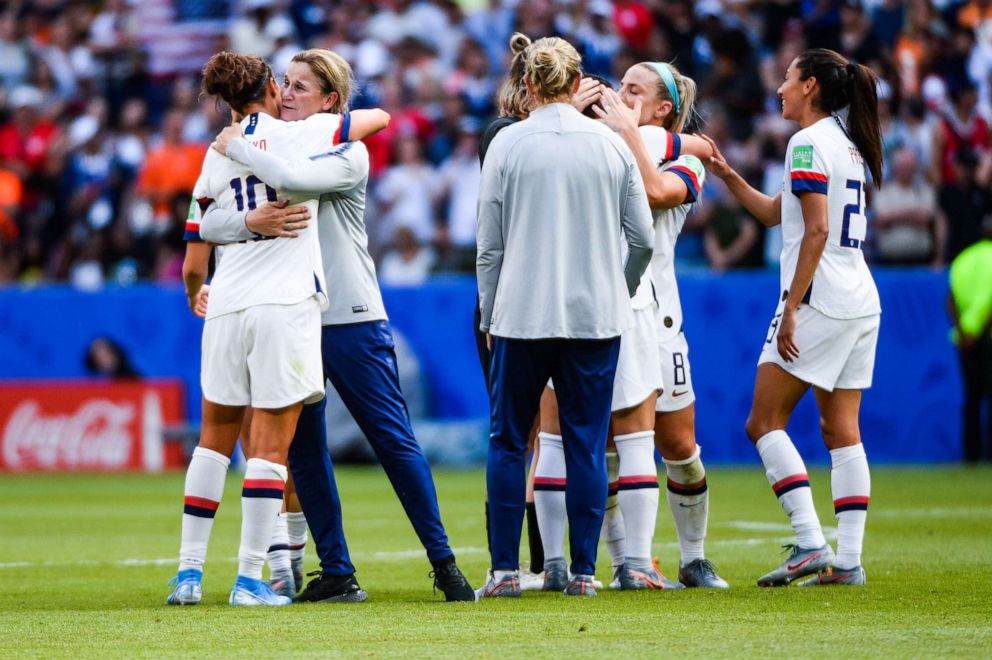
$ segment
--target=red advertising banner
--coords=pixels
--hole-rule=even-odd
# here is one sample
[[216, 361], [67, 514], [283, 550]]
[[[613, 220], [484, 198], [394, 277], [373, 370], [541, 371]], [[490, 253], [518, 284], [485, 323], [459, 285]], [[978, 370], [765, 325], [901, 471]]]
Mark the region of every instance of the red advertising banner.
[[165, 428], [185, 422], [183, 388], [180, 380], [95, 381], [91, 380], [0, 381], [0, 471], [154, 471], [182, 465], [181, 451], [167, 451], [164, 440]]

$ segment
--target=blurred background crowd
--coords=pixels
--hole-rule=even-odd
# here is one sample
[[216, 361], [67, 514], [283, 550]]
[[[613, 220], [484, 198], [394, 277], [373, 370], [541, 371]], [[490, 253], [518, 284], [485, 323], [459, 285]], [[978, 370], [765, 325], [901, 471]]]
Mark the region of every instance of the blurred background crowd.
[[[183, 225], [205, 148], [229, 119], [225, 107], [199, 97], [198, 71], [211, 54], [223, 48], [267, 57], [279, 77], [294, 53], [306, 47], [330, 48], [350, 60], [360, 87], [352, 107], [382, 107], [393, 115], [390, 128], [367, 140], [373, 165], [366, 222], [383, 284], [415, 284], [437, 272], [473, 272], [479, 135], [495, 112], [494, 95], [506, 72], [509, 34], [518, 29], [533, 38], [561, 34], [579, 48], [585, 71], [617, 82], [629, 65], [642, 60], [670, 60], [699, 84], [699, 117], [694, 128], [712, 135], [732, 163], [758, 187], [772, 193], [780, 189], [785, 146], [796, 127], [780, 118], [776, 90], [791, 59], [807, 47], [830, 47], [876, 70], [886, 156], [885, 186], [872, 196], [868, 256], [874, 263], [942, 266], [981, 236], [982, 217], [992, 212], [990, 138], [992, 67], [992, 0], [697, 0], [343, 0], [40, 0], [4, 3], [0, 19], [0, 283], [70, 282], [83, 290], [139, 281], [175, 282], [181, 279]], [[714, 177], [709, 178], [699, 210], [690, 215], [677, 252], [680, 267], [718, 270], [777, 266], [781, 237], [749, 217]]]

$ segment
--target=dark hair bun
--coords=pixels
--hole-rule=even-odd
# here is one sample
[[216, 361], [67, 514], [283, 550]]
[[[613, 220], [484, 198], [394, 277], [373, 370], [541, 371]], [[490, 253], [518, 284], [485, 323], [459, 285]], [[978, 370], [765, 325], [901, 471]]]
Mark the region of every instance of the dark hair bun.
[[524, 51], [527, 47], [531, 45], [531, 39], [522, 33], [516, 31], [510, 38], [509, 43], [510, 51], [514, 56]]

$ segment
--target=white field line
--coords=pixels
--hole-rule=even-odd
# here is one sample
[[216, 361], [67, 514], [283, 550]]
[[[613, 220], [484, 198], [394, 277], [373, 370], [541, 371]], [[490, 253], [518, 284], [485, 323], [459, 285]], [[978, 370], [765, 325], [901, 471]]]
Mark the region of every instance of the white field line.
[[[30, 568], [85, 567], [123, 567], [168, 566], [177, 564], [178, 557], [167, 558], [128, 558], [117, 560], [52, 560], [37, 562], [22, 561], [0, 562], [0, 570], [10, 570]], [[424, 550], [419, 548], [397, 551], [388, 551], [368, 553], [354, 553], [352, 557], [356, 562], [369, 561], [407, 561], [424, 557]], [[707, 547], [744, 547], [790, 543], [794, 540], [790, 535], [781, 537], [764, 537], [712, 540], [707, 543]], [[452, 549], [456, 555], [485, 555], [488, 551], [483, 547], [460, 547]], [[679, 549], [676, 542], [653, 543], [654, 548], [672, 550]], [[220, 561], [230, 563], [238, 562], [237, 557], [211, 558], [212, 562]], [[824, 530], [827, 538], [833, 538], [830, 528]]]

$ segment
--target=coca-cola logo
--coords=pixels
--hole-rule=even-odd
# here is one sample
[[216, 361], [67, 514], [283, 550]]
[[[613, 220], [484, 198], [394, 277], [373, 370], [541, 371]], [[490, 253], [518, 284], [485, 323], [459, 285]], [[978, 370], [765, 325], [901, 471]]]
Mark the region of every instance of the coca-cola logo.
[[3, 461], [8, 469], [102, 468], [122, 468], [128, 464], [135, 441], [132, 425], [137, 413], [133, 403], [117, 403], [104, 399], [92, 399], [82, 404], [74, 413], [44, 415], [38, 401], [29, 399], [20, 403], [11, 414], [3, 433], [2, 450]]

